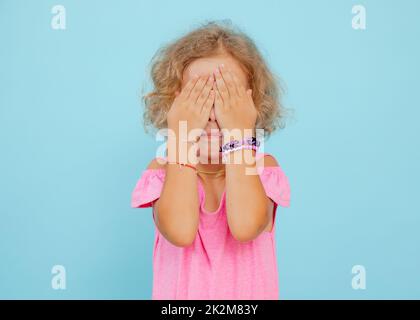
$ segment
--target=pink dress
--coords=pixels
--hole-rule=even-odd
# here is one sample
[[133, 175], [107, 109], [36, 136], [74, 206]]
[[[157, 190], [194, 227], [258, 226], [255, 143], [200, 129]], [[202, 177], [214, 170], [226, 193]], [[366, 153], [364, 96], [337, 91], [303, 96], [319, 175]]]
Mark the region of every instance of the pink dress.
[[[248, 300], [263, 299], [275, 300], [279, 298], [278, 277], [275, 240], [275, 224], [271, 232], [264, 231], [255, 239], [245, 243], [235, 240], [229, 230], [227, 221], [225, 200], [226, 196], [224, 191], [218, 210], [214, 212], [209, 212], [204, 209], [205, 199], [205, 194], [202, 182], [198, 178], [198, 188], [200, 204], [200, 218], [198, 232], [192, 245], [185, 247], [177, 247], [166, 240], [155, 226], [155, 237], [153, 253], [153, 283], [152, 300], [174, 299], [197, 300], [228, 299], [233, 300], [250, 299]], [[151, 207], [154, 201], [159, 198], [165, 178], [165, 169], [147, 169], [142, 174], [133, 191], [131, 206], [135, 208], [142, 208]], [[289, 207], [290, 191], [288, 180], [281, 167], [264, 167], [259, 172], [260, 178], [268, 197], [274, 201], [274, 222], [277, 205]], [[261, 153], [257, 156], [265, 155]]]

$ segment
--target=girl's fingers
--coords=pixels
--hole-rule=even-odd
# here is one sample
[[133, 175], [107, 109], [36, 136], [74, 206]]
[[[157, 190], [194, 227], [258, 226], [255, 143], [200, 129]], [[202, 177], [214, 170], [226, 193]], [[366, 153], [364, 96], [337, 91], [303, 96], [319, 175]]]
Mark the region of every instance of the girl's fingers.
[[246, 93], [249, 99], [253, 100], [252, 95], [252, 89], [248, 89], [247, 91], [246, 89]]
[[246, 95], [252, 105], [255, 107], [254, 101], [253, 98], [253, 94], [252, 90], [253, 91], [252, 89], [248, 89], [247, 91], [246, 89]]
[[228, 101], [229, 97], [229, 93], [221, 74], [219, 68], [216, 68], [214, 72], [215, 80], [218, 92], [219, 92], [219, 94], [223, 100], [224, 101]]
[[203, 105], [201, 112], [202, 110], [202, 114], [203, 113], [208, 116], [213, 105], [215, 100], [215, 90], [211, 89], [207, 98], [207, 99]]
[[186, 85], [179, 95], [179, 97], [185, 99], [189, 96], [191, 91], [194, 87], [199, 78], [199, 76], [198, 75], [194, 75], [187, 83]]
[[188, 98], [192, 103], [188, 104], [191, 106], [195, 105], [195, 104], [205, 85], [207, 81], [208, 77], [206, 76], [200, 76], [193, 89], [192, 89]]
[[215, 92], [215, 100], [214, 102], [215, 108], [219, 108], [223, 107], [224, 103], [220, 93], [218, 89], [217, 88], [212, 90], [216, 91]]
[[229, 70], [228, 71], [222, 63], [220, 70], [221, 75], [228, 90], [230, 97], [232, 97], [235, 95], [237, 95], [237, 91], [236, 86], [234, 82], [231, 74]]
[[209, 75], [207, 79], [207, 81], [203, 89], [197, 99], [196, 103], [196, 107], [201, 108], [206, 101], [213, 86], [213, 76], [211, 75]]
[[235, 83], [237, 92], [240, 97], [242, 97], [245, 93], [245, 89], [239, 81], [239, 80], [235, 74], [236, 73], [231, 72], [232, 77], [234, 82]]

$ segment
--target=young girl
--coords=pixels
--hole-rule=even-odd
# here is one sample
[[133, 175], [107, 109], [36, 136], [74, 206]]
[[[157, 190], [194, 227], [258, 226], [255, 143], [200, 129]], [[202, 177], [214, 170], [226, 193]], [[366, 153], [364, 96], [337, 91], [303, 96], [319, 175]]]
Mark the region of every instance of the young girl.
[[[159, 129], [168, 128], [167, 156], [163, 158], [156, 157], [142, 174], [132, 194], [132, 207], [137, 208], [153, 207], [153, 218], [156, 226], [153, 256], [153, 288], [152, 299], [278, 299], [278, 278], [275, 241], [275, 217], [277, 206], [289, 206], [290, 191], [287, 177], [273, 156], [258, 152], [259, 141], [255, 134], [258, 127], [267, 136], [277, 128], [284, 113], [279, 100], [279, 92], [275, 79], [252, 40], [241, 32], [230, 27], [216, 23], [208, 23], [165, 47], [155, 55], [152, 67], [153, 92], [145, 96], [145, 123]], [[249, 169], [258, 167], [253, 175]]]

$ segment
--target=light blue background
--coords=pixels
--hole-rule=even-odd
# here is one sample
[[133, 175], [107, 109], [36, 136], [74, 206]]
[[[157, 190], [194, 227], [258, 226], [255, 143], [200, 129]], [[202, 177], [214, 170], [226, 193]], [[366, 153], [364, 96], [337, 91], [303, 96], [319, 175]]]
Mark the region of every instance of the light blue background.
[[[292, 189], [292, 203], [289, 209], [280, 209], [277, 216], [277, 244], [281, 299], [361, 299], [420, 298], [419, 117], [420, 1], [390, 1], [310, 0], [302, 1], [114, 1], [0, 1], [0, 218], [0, 298], [70, 299], [105, 298], [149, 299], [151, 295], [154, 227], [150, 209], [130, 209], [130, 196], [136, 181], [153, 156], [157, 145], [152, 135], [145, 135], [142, 126], [141, 88], [148, 80], [147, 65], [158, 47], [210, 19], [229, 19], [253, 37], [271, 66], [287, 84], [286, 104], [295, 111], [285, 128], [267, 141], [266, 150], [276, 156], [289, 178]], [[361, 3], [367, 8], [367, 30], [357, 31], [351, 28], [351, 7]], [[67, 30], [51, 30], [51, 7], [58, 3], [67, 9]], [[67, 272], [67, 289], [63, 291], [51, 289], [51, 267], [57, 264], [64, 265]], [[367, 272], [367, 290], [352, 290], [352, 265], [363, 264]]]

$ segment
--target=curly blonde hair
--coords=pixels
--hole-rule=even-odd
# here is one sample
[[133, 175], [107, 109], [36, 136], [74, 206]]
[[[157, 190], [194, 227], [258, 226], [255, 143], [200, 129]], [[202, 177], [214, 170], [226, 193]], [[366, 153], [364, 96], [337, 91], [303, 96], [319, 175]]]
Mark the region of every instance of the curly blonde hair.
[[267, 137], [278, 128], [282, 128], [285, 111], [281, 103], [281, 95], [283, 91], [278, 78], [271, 72], [252, 39], [229, 23], [223, 22], [209, 22], [159, 49], [153, 57], [151, 63], [151, 76], [154, 87], [152, 91], [142, 97], [145, 107], [143, 116], [146, 133], [149, 126], [159, 129], [168, 127], [166, 117], [175, 97], [175, 92], [181, 89], [183, 70], [195, 59], [217, 55], [222, 53], [228, 54], [237, 60], [243, 68], [247, 75], [257, 113], [256, 128], [264, 129], [264, 133]]

